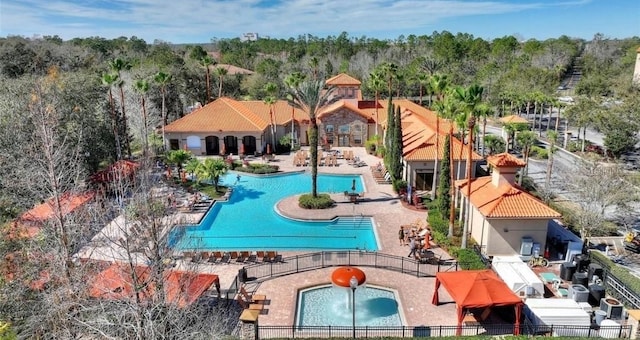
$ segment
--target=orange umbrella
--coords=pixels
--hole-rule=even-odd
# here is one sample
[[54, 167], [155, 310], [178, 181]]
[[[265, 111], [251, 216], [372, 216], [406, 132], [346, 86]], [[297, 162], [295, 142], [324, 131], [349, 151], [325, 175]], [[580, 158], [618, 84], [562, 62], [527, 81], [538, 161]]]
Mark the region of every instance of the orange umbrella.
[[220, 155], [225, 155], [226, 153], [226, 147], [224, 142], [221, 144]]

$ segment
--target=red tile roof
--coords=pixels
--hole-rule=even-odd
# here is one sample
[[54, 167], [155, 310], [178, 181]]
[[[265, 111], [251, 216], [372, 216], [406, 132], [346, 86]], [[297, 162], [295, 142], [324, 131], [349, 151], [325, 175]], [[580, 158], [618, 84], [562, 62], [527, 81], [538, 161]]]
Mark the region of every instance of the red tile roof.
[[[113, 263], [112, 265], [97, 274], [89, 280], [90, 285], [89, 292], [90, 297], [113, 300], [131, 300], [135, 299], [135, 292], [132, 276], [132, 272], [137, 278], [137, 285], [144, 285], [145, 288], [139, 291], [140, 298], [144, 300], [152, 299], [155, 293], [155, 287], [152, 283], [150, 269], [145, 266], [135, 266], [133, 272], [128, 264], [124, 263]], [[197, 300], [214, 282], [218, 280], [218, 276], [214, 274], [197, 273], [181, 271], [166, 271], [163, 275], [166, 301], [181, 308], [188, 306]]]
[[[471, 204], [479, 210], [482, 215], [488, 218], [530, 218], [528, 219], [561, 218], [560, 214], [533, 196], [516, 186], [506, 183], [501, 184], [497, 187], [493, 185], [491, 176], [480, 177], [472, 180], [471, 185]], [[463, 195], [467, 196], [467, 179], [456, 181], [456, 187], [458, 187]]]
[[[8, 238], [31, 238], [38, 235], [45, 222], [53, 218], [55, 213], [55, 202], [53, 198], [45, 202], [37, 205], [25, 212], [12, 223], [8, 233]], [[95, 192], [91, 191], [77, 194], [71, 193], [66, 193], [60, 196], [61, 213], [65, 216], [72, 213], [92, 200], [95, 196]]]
[[165, 132], [197, 132], [230, 131], [257, 131], [262, 132], [268, 126], [270, 121], [268, 117], [268, 107], [265, 103], [260, 104], [265, 107], [267, 113], [266, 117], [262, 117], [246, 107], [252, 102], [240, 102], [230, 98], [223, 97], [216, 100], [169, 124], [165, 128]]
[[324, 108], [322, 111], [317, 114], [317, 118], [321, 118], [321, 117], [329, 114], [344, 108], [357, 114], [363, 117], [369, 121], [369, 120], [373, 121], [372, 117], [364, 110], [357, 107], [357, 104], [352, 103], [346, 100], [339, 100]]
[[345, 73], [342, 73], [337, 75], [326, 80], [326, 84], [328, 85], [341, 86], [339, 85], [357, 86], [361, 85], [361, 82], [353, 77]]
[[487, 157], [487, 163], [488, 163], [495, 167], [526, 167], [526, 162], [508, 153], [501, 153]]

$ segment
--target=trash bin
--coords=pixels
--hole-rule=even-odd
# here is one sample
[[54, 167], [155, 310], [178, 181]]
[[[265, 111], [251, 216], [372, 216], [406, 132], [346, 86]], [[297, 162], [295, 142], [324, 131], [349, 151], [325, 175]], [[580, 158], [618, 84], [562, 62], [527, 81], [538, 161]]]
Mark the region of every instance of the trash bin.
[[238, 272], [238, 282], [239, 280], [242, 284], [243, 283], [247, 282], [247, 272], [245, 268], [240, 268]]
[[600, 310], [596, 310], [594, 314], [595, 316], [595, 323], [599, 326], [601, 325], [602, 321], [606, 319], [607, 313], [606, 311]]
[[576, 270], [576, 265], [571, 262], [565, 262], [561, 264], [561, 271], [560, 276], [562, 280], [567, 281], [571, 281], [574, 274]]

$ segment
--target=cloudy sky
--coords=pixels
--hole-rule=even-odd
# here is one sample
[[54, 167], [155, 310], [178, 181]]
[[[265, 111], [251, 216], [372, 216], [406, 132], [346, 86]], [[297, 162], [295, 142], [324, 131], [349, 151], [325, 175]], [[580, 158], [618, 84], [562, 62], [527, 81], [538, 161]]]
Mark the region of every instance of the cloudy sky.
[[347, 32], [351, 38], [363, 36], [385, 39], [393, 39], [401, 36], [430, 34], [435, 31], [463, 32], [487, 39], [511, 35], [526, 39], [533, 38], [542, 40], [563, 35], [591, 39], [595, 33], [601, 33], [610, 38], [622, 38], [640, 35], [640, 0], [368, 0], [0, 0], [0, 36], [18, 35], [28, 37], [46, 35], [58, 35], [65, 40], [77, 37], [99, 36], [109, 38], [138, 36], [150, 43], [157, 39], [174, 43], [205, 43], [214, 38], [235, 38], [246, 32], [256, 32], [260, 35], [275, 38], [287, 38], [307, 34], [323, 37]]

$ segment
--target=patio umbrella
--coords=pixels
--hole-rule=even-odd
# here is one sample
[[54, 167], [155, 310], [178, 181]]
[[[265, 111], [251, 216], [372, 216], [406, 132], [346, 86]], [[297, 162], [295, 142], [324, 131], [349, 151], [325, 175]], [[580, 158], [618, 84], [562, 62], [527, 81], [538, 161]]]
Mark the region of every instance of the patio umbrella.
[[412, 188], [410, 184], [407, 184], [407, 201], [410, 205], [412, 202]]
[[225, 155], [226, 153], [226, 146], [224, 142], [221, 144], [220, 155]]

